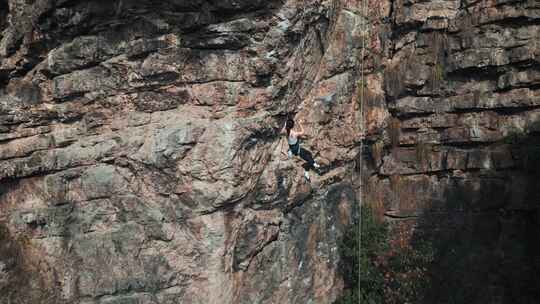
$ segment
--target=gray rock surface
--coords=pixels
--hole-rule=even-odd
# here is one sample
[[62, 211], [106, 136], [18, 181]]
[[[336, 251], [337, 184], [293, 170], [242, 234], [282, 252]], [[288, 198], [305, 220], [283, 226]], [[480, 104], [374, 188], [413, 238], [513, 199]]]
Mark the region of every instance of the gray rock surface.
[[[340, 1], [131, 1], [9, 1], [7, 6], [0, 5], [0, 257], [0, 303], [70, 303], [93, 304], [152, 303], [332, 303], [344, 285], [336, 269], [339, 261], [337, 245], [357, 198], [354, 189], [354, 160], [359, 151], [360, 134], [351, 109], [359, 43], [358, 33], [349, 31], [362, 19]], [[304, 122], [310, 136], [304, 143], [323, 166], [325, 174], [312, 174], [311, 184], [304, 179], [301, 160], [287, 159], [284, 138], [278, 134], [289, 112]], [[15, 287], [28, 282], [24, 290]]]
[[430, 283], [422, 303], [533, 303], [538, 299], [536, 279], [540, 265], [537, 258], [540, 253], [539, 240], [540, 214], [538, 205], [540, 168], [538, 160], [539, 143], [538, 128], [539, 83], [538, 78], [540, 31], [540, 5], [538, 1], [369, 1], [372, 9], [371, 48], [367, 58], [373, 63], [368, 71], [365, 98], [365, 141], [363, 202], [374, 207], [391, 226], [392, 238], [390, 252], [422, 245], [423, 240], [431, 240], [433, 262], [426, 268]]
[[[338, 243], [358, 201], [374, 206], [392, 226], [393, 237], [431, 232], [450, 248], [461, 249], [462, 260], [439, 272], [462, 291], [474, 293], [465, 303], [534, 303], [535, 276], [539, 269], [536, 248], [515, 244], [540, 244], [536, 232], [540, 224], [538, 205], [539, 88], [540, 7], [537, 0], [498, 1], [446, 0], [414, 1], [368, 1], [369, 15], [363, 16], [361, 0], [209, 1], [124, 1], [10, 0], [0, 6], [0, 303], [71, 303], [94, 304], [151, 303], [333, 303], [345, 285], [338, 271]], [[309, 137], [303, 143], [323, 167], [310, 183], [304, 179], [301, 160], [287, 159], [284, 138], [278, 134], [288, 113], [303, 121]], [[470, 276], [456, 277], [451, 268], [470, 270]], [[431, 303], [448, 302], [443, 291]], [[491, 273], [489, 279], [475, 279], [483, 273]]]

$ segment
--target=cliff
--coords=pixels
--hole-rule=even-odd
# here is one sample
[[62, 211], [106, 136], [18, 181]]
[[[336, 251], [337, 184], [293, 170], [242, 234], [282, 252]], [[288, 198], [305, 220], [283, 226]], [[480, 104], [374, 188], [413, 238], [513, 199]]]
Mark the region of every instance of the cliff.
[[[373, 26], [373, 39], [383, 44], [380, 56], [372, 55], [373, 67], [366, 84], [366, 139], [369, 149], [364, 155], [365, 165], [363, 201], [374, 208], [390, 225], [390, 251], [404, 251], [410, 259], [403, 263], [416, 261], [421, 265], [407, 265], [410, 269], [397, 271], [422, 281], [422, 294], [413, 295], [413, 303], [534, 303], [538, 301], [539, 245], [540, 212], [538, 203], [540, 196], [539, 127], [540, 86], [540, 1], [464, 1], [393, 1], [388, 9], [381, 5], [382, 22]], [[408, 289], [404, 284], [390, 285], [399, 295], [398, 286]], [[377, 7], [378, 1], [371, 1], [370, 6]]]
[[[373, 206], [390, 225], [393, 237], [408, 243], [425, 236], [438, 241], [432, 303], [444, 303], [453, 290], [464, 290], [467, 303], [513, 303], [516, 294], [524, 294], [523, 304], [535, 298], [539, 215], [536, 146], [538, 139], [540, 8], [538, 1], [407, 0], [367, 1], [367, 15], [360, 0], [261, 1], [255, 0], [136, 1], [10, 0], [0, 6], [0, 303], [332, 303], [344, 289], [338, 245], [358, 203]], [[288, 116], [302, 122], [309, 136], [301, 145], [313, 152], [322, 168], [307, 182], [300, 159], [286, 157], [286, 142], [279, 132]], [[438, 293], [450, 281], [450, 291]]]
[[[336, 271], [338, 260], [337, 243], [356, 198], [351, 180], [360, 138], [349, 99], [354, 91], [357, 44], [355, 29], [361, 17], [351, 11], [356, 3], [288, 1], [90, 1], [14, 0], [2, 5], [0, 128], [0, 303], [331, 303], [342, 287], [342, 279]], [[312, 173], [312, 182], [305, 181], [301, 160], [287, 158], [284, 137], [278, 134], [286, 118], [296, 115], [311, 136], [302, 145], [312, 151], [322, 165], [320, 175]]]

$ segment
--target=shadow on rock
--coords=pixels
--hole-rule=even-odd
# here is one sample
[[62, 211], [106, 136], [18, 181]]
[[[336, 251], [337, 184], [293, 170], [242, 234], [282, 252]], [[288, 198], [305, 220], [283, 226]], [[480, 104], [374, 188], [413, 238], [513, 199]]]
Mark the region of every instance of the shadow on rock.
[[61, 303], [58, 299], [55, 289], [50, 286], [52, 283], [41, 274], [37, 266], [25, 257], [25, 247], [26, 243], [24, 239], [16, 239], [11, 236], [6, 226], [0, 225], [0, 303], [7, 303], [18, 304], [27, 303], [38, 304]]
[[422, 293], [424, 299], [423, 303], [536, 303], [540, 295], [540, 282], [536, 279], [540, 271], [540, 235], [538, 231], [540, 227], [539, 197], [540, 193], [540, 136], [536, 134], [525, 135], [517, 133], [509, 136], [501, 143], [489, 148], [492, 161], [496, 161], [498, 152], [501, 148], [510, 150], [514, 164], [512, 168], [503, 170], [489, 169], [479, 169], [471, 178], [449, 177], [442, 201], [435, 201], [420, 217], [411, 240], [412, 249], [419, 251], [422, 245], [428, 245], [432, 252], [432, 260], [427, 266], [428, 283]]
[[[464, 172], [437, 172], [441, 195], [436, 195], [414, 216], [395, 219], [388, 222], [373, 220], [375, 210], [362, 207], [362, 255], [358, 258], [357, 223], [348, 230], [341, 243], [342, 274], [346, 282], [345, 296], [336, 303], [358, 303], [358, 284], [356, 267], [361, 264], [361, 297], [365, 303], [537, 303], [540, 296], [540, 283], [537, 279], [540, 269], [540, 209], [540, 134], [534, 132], [526, 134], [515, 132], [500, 142], [483, 148], [482, 153], [486, 156], [485, 168]], [[510, 165], [501, 166], [501, 154], [511, 155]]]

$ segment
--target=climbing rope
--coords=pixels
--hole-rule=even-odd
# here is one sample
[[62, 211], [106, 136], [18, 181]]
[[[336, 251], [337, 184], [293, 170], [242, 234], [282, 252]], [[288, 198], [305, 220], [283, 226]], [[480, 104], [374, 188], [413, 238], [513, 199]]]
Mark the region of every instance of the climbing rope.
[[358, 163], [359, 183], [359, 193], [360, 193], [358, 210], [358, 287], [358, 303], [361, 304], [361, 251], [362, 239], [361, 235], [362, 229], [361, 230], [362, 222], [362, 203], [363, 197], [362, 192], [363, 186], [362, 181], [363, 173], [362, 152], [363, 154], [364, 132], [364, 114], [363, 109], [365, 81], [364, 68], [365, 68], [364, 61], [366, 45], [366, 39], [369, 29], [368, 25], [367, 6], [367, 0], [362, 0], [361, 4], [362, 16], [361, 36], [362, 38], [361, 61], [360, 71], [361, 75], [359, 108], [360, 114], [359, 122], [360, 126], [360, 150]]

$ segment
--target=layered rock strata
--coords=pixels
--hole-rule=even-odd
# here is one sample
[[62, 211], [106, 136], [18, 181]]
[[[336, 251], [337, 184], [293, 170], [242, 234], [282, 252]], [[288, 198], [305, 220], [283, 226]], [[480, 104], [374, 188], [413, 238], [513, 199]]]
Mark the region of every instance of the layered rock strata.
[[[1, 6], [0, 74], [1, 78], [0, 119], [0, 303], [330, 303], [339, 295], [343, 282], [336, 269], [338, 262], [337, 242], [350, 217], [356, 197], [353, 174], [360, 138], [355, 117], [357, 110], [353, 99], [360, 38], [356, 29], [361, 20], [355, 1], [93, 1], [12, 0]], [[286, 118], [295, 116], [310, 134], [303, 146], [312, 151], [323, 168], [307, 183], [301, 161], [287, 158], [284, 137], [278, 134]]]
[[540, 3], [536, 1], [465, 1], [393, 1], [389, 3], [371, 1], [369, 6], [381, 8], [371, 18], [373, 46], [364, 102], [366, 106], [366, 138], [369, 149], [365, 154], [364, 198], [366, 203], [375, 207], [392, 223], [393, 237], [409, 244], [428, 239], [432, 241], [434, 259], [430, 272], [433, 276], [427, 303], [531, 303], [536, 301], [538, 286], [534, 279], [539, 269], [538, 230], [540, 226], [539, 197], [539, 139], [538, 135], [540, 96]]
[[[394, 237], [413, 241], [426, 235], [438, 241], [432, 303], [446, 302], [459, 289], [467, 303], [534, 303], [538, 265], [538, 175], [539, 35], [540, 7], [538, 1], [442, 1], [367, 1], [367, 12], [360, 1], [209, 1], [127, 1], [12, 0], [0, 5], [0, 291], [0, 303], [332, 303], [344, 285], [337, 269], [339, 261], [338, 242], [358, 202], [374, 206], [392, 224]], [[293, 116], [304, 124], [309, 136], [303, 143], [323, 166], [309, 183], [303, 178], [302, 161], [286, 158], [286, 144], [279, 132], [285, 119]]]

